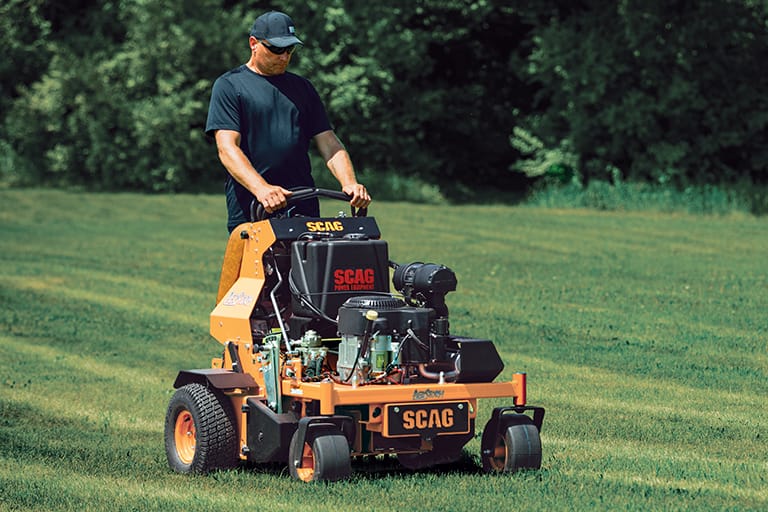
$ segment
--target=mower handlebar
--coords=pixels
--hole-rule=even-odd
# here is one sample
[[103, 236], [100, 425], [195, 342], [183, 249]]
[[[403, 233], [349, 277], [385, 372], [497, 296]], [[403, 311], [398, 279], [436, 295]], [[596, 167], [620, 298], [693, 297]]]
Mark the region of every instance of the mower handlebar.
[[[293, 193], [287, 199], [287, 204], [286, 208], [303, 200], [311, 199], [317, 197], [323, 197], [345, 201], [350, 201], [352, 197], [343, 192], [326, 189], [307, 187], [288, 189]], [[253, 199], [250, 205], [250, 221], [253, 222], [267, 219], [268, 215], [262, 204]], [[367, 208], [359, 208], [351, 207], [351, 211], [352, 217], [365, 217], [367, 214]]]

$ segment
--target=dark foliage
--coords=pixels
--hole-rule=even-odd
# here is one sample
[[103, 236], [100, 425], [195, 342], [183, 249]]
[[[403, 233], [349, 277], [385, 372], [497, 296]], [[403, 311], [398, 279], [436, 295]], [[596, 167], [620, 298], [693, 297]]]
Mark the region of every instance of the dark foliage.
[[[651, 1], [624, 0], [613, 4], [597, 1], [401, 0], [373, 3], [344, 0], [285, 0], [279, 8], [291, 13], [307, 46], [295, 55], [292, 69], [312, 79], [325, 100], [335, 126], [360, 170], [420, 178], [455, 196], [481, 186], [521, 191], [541, 176], [572, 176], [584, 183], [594, 179], [677, 185], [768, 182], [768, 76], [760, 70], [768, 58], [765, 4], [755, 0]], [[11, 0], [0, 7], [0, 37], [7, 55], [0, 67], [0, 183], [81, 186], [91, 189], [197, 190], [219, 185], [223, 171], [203, 130], [212, 82], [219, 74], [247, 60], [247, 31], [254, 17], [274, 6], [262, 1], [191, 0], [187, 2], [87, 0], [65, 3], [48, 0]]]

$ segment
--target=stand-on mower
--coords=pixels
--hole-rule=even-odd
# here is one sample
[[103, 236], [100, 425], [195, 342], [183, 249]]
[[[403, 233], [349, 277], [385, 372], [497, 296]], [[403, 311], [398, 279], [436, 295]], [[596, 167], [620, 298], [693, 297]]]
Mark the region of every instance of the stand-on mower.
[[[479, 399], [509, 397], [511, 405], [493, 409], [481, 438], [481, 464], [487, 472], [541, 468], [540, 431], [545, 409], [526, 404], [526, 373], [513, 373], [511, 381], [493, 382], [504, 366], [491, 340], [451, 335], [445, 296], [458, 285], [454, 272], [443, 265], [417, 262], [399, 265], [389, 260], [387, 241], [381, 240], [377, 222], [362, 209], [334, 218], [308, 218], [286, 214], [268, 219], [260, 205], [231, 235], [225, 253], [216, 307], [210, 315], [210, 332], [223, 346], [223, 356], [213, 359], [211, 368], [180, 371], [165, 419], [165, 445], [169, 466], [180, 473], [200, 473], [234, 467], [241, 461], [256, 463], [287, 463], [291, 475], [303, 481], [336, 480], [350, 477], [352, 457], [394, 455], [405, 468], [418, 469], [458, 461], [465, 445], [474, 437]], [[314, 196], [350, 201], [341, 192], [312, 188], [294, 190], [288, 205]], [[390, 292], [390, 267], [396, 292]]]

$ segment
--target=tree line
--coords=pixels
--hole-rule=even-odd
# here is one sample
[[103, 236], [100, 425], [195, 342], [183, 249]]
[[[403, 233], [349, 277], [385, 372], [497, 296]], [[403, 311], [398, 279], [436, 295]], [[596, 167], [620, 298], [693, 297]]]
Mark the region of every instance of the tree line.
[[375, 3], [350, 0], [284, 0], [278, 4], [263, 1], [195, 0], [168, 2], [157, 0], [7, 0], [0, 8], [0, 42], [6, 53], [0, 63], [0, 184], [74, 186], [102, 190], [185, 191], [209, 189], [223, 180], [214, 145], [203, 133], [212, 83], [219, 74], [248, 60], [248, 29], [257, 15], [273, 8], [290, 13], [306, 46], [295, 54], [290, 69], [311, 79], [326, 102], [331, 120], [360, 170], [416, 178], [438, 185], [448, 195], [479, 187], [522, 190], [543, 179], [625, 181], [677, 186], [768, 182], [768, 75], [762, 69], [768, 58], [768, 3], [764, 0], [616, 0], [389, 0]]

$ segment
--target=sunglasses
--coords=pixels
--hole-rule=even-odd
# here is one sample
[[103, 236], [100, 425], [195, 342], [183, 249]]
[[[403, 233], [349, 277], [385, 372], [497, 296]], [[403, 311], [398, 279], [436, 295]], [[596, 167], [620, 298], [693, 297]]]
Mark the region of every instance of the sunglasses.
[[267, 44], [263, 41], [260, 43], [267, 48], [271, 53], [275, 54], [280, 55], [284, 53], [288, 53], [288, 55], [292, 55], [295, 51], [298, 45], [291, 45], [286, 47], [282, 47], [272, 46]]

